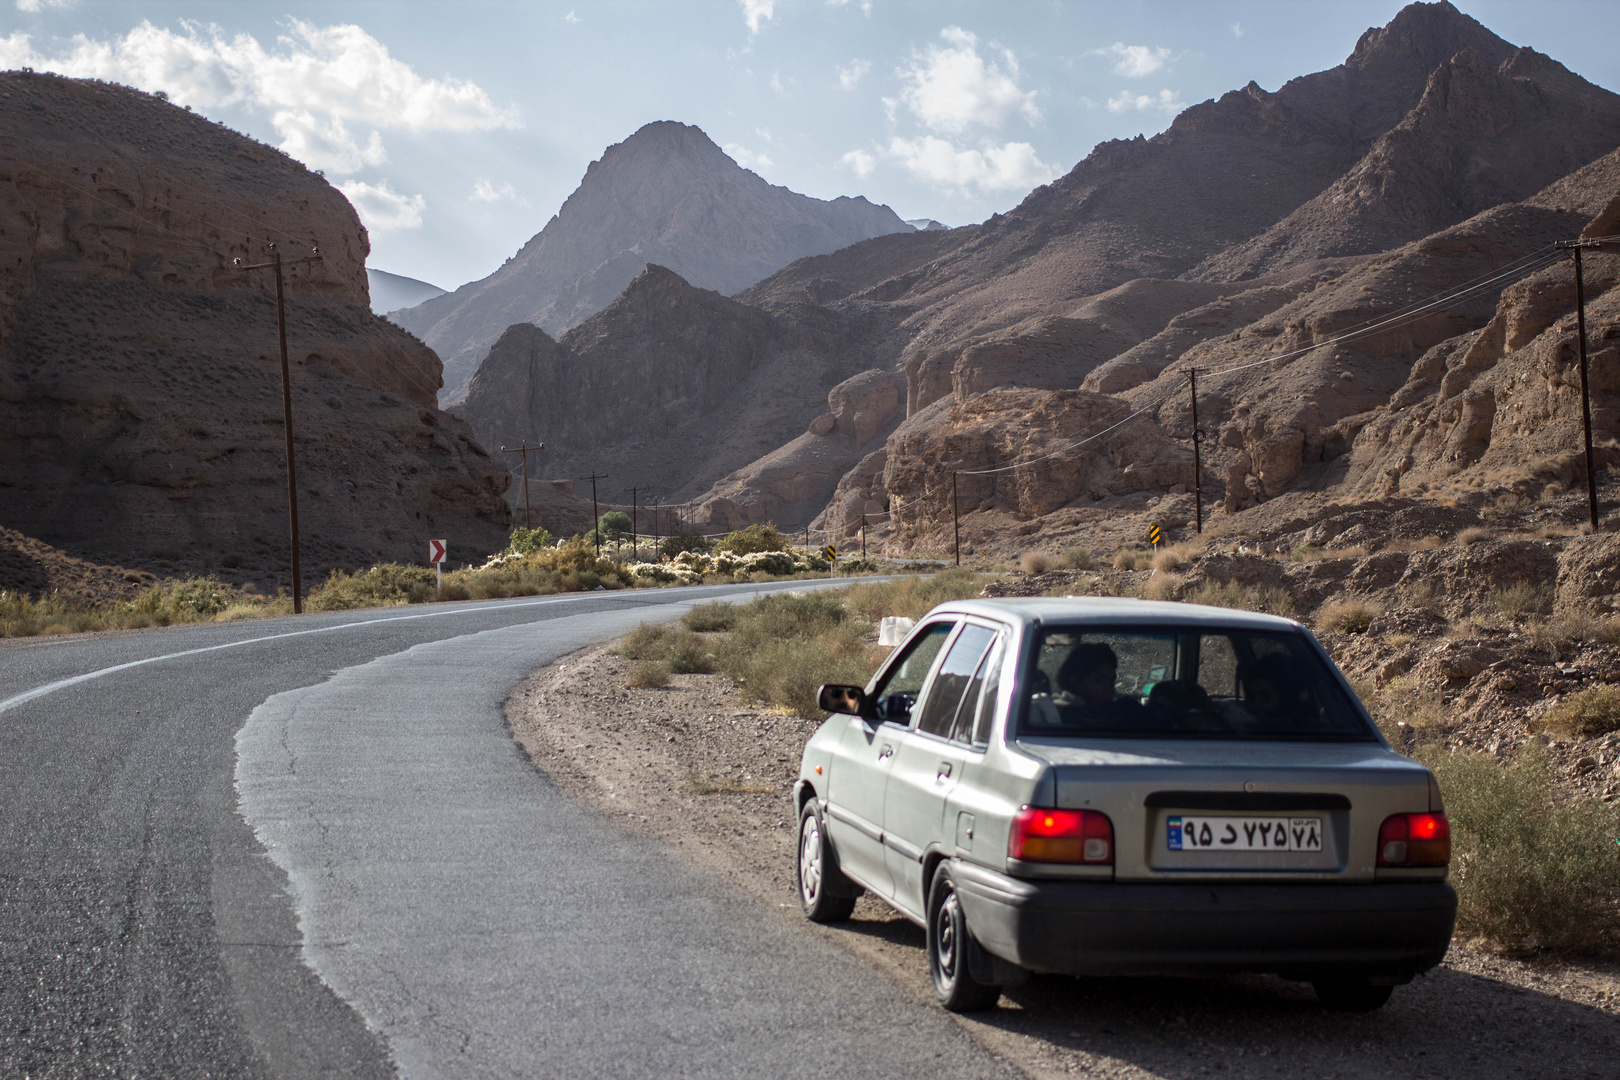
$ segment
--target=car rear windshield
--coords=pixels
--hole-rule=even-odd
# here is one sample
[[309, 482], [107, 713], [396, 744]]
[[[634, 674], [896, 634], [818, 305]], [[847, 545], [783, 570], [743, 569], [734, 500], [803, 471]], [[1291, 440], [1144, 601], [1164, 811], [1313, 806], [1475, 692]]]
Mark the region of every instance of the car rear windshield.
[[1041, 629], [1032, 668], [1025, 675], [1018, 734], [1032, 738], [1161, 737], [1275, 740], [1370, 741], [1377, 737], [1318, 652], [1302, 634], [1213, 627], [1097, 627], [1054, 625]]

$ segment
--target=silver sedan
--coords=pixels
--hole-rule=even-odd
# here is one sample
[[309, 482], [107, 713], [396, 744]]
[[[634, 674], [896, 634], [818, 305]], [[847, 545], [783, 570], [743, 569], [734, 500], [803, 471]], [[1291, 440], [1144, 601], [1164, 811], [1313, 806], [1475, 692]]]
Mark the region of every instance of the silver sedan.
[[1072, 598], [960, 602], [943, 605], [921, 620], [866, 687], [823, 686], [820, 705], [832, 714], [806, 744], [795, 794], [799, 811], [798, 880], [804, 913], [822, 923], [846, 919], [864, 890], [925, 927], [932, 984], [941, 1005], [959, 1011], [988, 1007], [1032, 971], [1083, 975], [1263, 971], [1311, 982], [1324, 1007], [1350, 1011], [1375, 1010], [1397, 986], [1441, 962], [1452, 934], [1457, 896], [1446, 882], [1451, 842], [1439, 790], [1429, 770], [1390, 749], [1334, 664], [1307, 630], [1291, 620], [1219, 608], [1131, 600]]

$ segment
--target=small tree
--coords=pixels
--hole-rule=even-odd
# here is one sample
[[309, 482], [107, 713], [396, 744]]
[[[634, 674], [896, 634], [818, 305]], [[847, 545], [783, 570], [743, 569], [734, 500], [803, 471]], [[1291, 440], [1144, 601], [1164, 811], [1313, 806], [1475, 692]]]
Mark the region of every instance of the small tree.
[[729, 534], [715, 545], [718, 550], [738, 555], [743, 555], [771, 551], [787, 551], [791, 545], [780, 533], [774, 523], [768, 523], [752, 525], [745, 529]]
[[672, 557], [683, 552], [692, 551], [702, 553], [708, 553], [713, 546], [708, 539], [698, 534], [687, 532], [678, 532], [662, 539], [658, 550], [664, 557]]
[[598, 522], [598, 530], [603, 540], [607, 541], [624, 539], [631, 536], [633, 529], [632, 521], [629, 515], [622, 511], [609, 511], [601, 516]]

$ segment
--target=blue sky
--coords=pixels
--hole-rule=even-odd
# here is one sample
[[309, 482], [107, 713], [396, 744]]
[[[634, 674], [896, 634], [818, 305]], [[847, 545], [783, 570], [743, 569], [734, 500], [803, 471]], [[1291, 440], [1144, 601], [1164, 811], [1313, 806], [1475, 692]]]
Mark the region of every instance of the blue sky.
[[[862, 194], [907, 216], [967, 224], [1016, 205], [1032, 187], [1072, 168], [1098, 141], [1159, 132], [1181, 108], [1256, 80], [1265, 89], [1342, 61], [1366, 27], [1385, 24], [1402, 6], [1396, 2], [1054, 2], [1050, 0], [710, 0], [428, 3], [405, 0], [325, 0], [321, 3], [149, 2], [142, 0], [5, 0], [0, 12], [0, 67], [28, 66], [110, 79], [157, 91], [303, 159], [349, 193], [373, 233], [372, 266], [452, 287], [490, 273], [548, 221], [602, 150], [653, 119], [692, 122], [767, 180], [816, 197]], [[1536, 47], [1600, 86], [1620, 91], [1620, 3], [1548, 0], [1532, 3], [1462, 1], [1456, 5], [1511, 42]]]

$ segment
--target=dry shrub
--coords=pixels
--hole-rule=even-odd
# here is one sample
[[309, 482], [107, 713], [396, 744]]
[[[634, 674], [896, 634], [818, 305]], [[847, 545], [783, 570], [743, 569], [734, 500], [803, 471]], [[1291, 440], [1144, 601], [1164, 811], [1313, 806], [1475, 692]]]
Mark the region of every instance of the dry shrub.
[[984, 586], [984, 580], [974, 572], [964, 569], [953, 569], [928, 577], [909, 576], [889, 581], [856, 585], [843, 590], [849, 610], [874, 624], [886, 615], [918, 619], [940, 603], [981, 596]]
[[1360, 596], [1346, 596], [1326, 602], [1317, 613], [1316, 624], [1318, 629], [1328, 632], [1355, 634], [1366, 632], [1375, 618], [1383, 612], [1383, 605], [1371, 598]]
[[876, 658], [864, 639], [871, 625], [864, 620], [851, 617], [837, 594], [821, 592], [806, 594], [777, 593], [763, 596], [739, 609], [735, 630], [717, 650], [718, 667], [735, 681], [746, 696], [788, 708], [803, 716], [815, 716], [817, 687], [824, 683], [864, 684], [875, 670]]
[[1428, 580], [1420, 579], [1400, 589], [1398, 594], [1401, 606], [1412, 609], [1433, 613], [1439, 611], [1440, 605], [1435, 595], [1432, 583]]
[[1077, 547], [1070, 549], [1063, 554], [1059, 562], [1059, 566], [1065, 569], [1081, 571], [1095, 570], [1098, 564], [1091, 552], [1084, 548]]
[[664, 640], [670, 631], [668, 627], [642, 622], [623, 641], [618, 651], [624, 658], [634, 660], [645, 660], [662, 659], [668, 653]]
[[1525, 627], [1535, 648], [1556, 652], [1559, 647], [1577, 643], [1620, 644], [1620, 618], [1613, 617], [1599, 618], [1584, 610], [1572, 609], [1556, 619], [1544, 621], [1534, 619]]
[[1051, 570], [1051, 561], [1047, 555], [1041, 552], [1031, 551], [1024, 554], [1020, 561], [1021, 568], [1026, 574], [1035, 575], [1043, 574]]
[[1600, 685], [1573, 694], [1556, 705], [1540, 719], [1541, 726], [1566, 735], [1587, 738], [1599, 736], [1620, 730], [1620, 685]]
[[1186, 582], [1184, 575], [1167, 570], [1155, 572], [1144, 587], [1143, 594], [1148, 599], [1169, 601], [1178, 599]]
[[664, 663], [653, 661], [639, 662], [633, 669], [625, 686], [635, 688], [661, 688], [667, 686], [670, 680], [670, 670]]
[[1504, 618], [1514, 620], [1541, 613], [1550, 608], [1552, 603], [1551, 589], [1520, 579], [1501, 589], [1492, 590], [1488, 597], [1488, 602], [1493, 611]]
[[1172, 547], [1153, 556], [1151, 564], [1153, 570], [1157, 572], [1164, 572], [1175, 571], [1186, 565], [1187, 561], [1184, 553]]
[[1470, 527], [1459, 532], [1456, 538], [1458, 545], [1467, 546], [1491, 539], [1494, 535], [1491, 530], [1480, 527]]
[[1292, 615], [1294, 608], [1293, 599], [1286, 591], [1268, 586], [1242, 584], [1229, 582], [1207, 582], [1184, 599], [1191, 603], [1263, 612], [1286, 616]]
[[697, 632], [708, 632], [729, 631], [735, 626], [737, 609], [735, 605], [720, 600], [712, 603], [697, 605], [682, 616], [681, 622], [687, 629]]
[[1114, 556], [1113, 565], [1117, 570], [1132, 571], [1138, 568], [1139, 563], [1143, 558], [1138, 552], [1121, 549]]
[[1435, 750], [1418, 755], [1435, 773], [1442, 789], [1453, 836], [1452, 882], [1459, 892], [1458, 930], [1485, 937], [1499, 947], [1514, 949], [1539, 948], [1577, 952], [1614, 943], [1620, 882], [1620, 808], [1589, 800], [1561, 805], [1556, 798], [1552, 772], [1543, 752], [1531, 751], [1506, 764], [1486, 754]]

